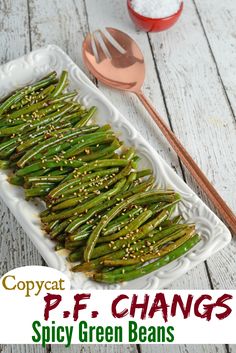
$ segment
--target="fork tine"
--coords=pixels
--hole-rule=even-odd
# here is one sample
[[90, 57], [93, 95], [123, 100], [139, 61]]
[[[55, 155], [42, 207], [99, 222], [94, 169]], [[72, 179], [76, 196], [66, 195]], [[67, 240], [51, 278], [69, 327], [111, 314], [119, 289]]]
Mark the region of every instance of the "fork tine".
[[[125, 54], [126, 51], [120, 45], [109, 33], [108, 31], [106, 35], [103, 31], [99, 30], [100, 35], [104, 43], [104, 44], [109, 52], [111, 57], [112, 59], [112, 57], [120, 55]], [[109, 38], [108, 40], [108, 36], [109, 34]]]
[[97, 35], [98, 31], [94, 31], [92, 34], [92, 39], [94, 42], [94, 49], [96, 50], [97, 56], [96, 61], [97, 59], [97, 63], [99, 63], [107, 59], [107, 55], [105, 54], [104, 50], [101, 45], [100, 41], [98, 39], [96, 33]]
[[102, 49], [107, 58], [111, 59], [111, 55], [106, 45], [104, 39], [103, 41], [103, 37], [102, 33], [103, 34], [101, 30], [97, 30], [96, 32], [97, 38]]
[[93, 33], [89, 34], [89, 38], [88, 39], [90, 42], [91, 52], [94, 56], [96, 60], [97, 64], [99, 62], [99, 58], [96, 45], [95, 42], [95, 40], [93, 34], [91, 34]]
[[123, 53], [127, 52], [133, 45], [133, 41], [131, 37], [130, 37], [125, 33], [119, 30], [115, 29], [111, 27], [106, 27], [106, 31], [108, 32], [110, 37], [112, 38], [115, 43], [118, 43], [119, 47], [124, 51]]

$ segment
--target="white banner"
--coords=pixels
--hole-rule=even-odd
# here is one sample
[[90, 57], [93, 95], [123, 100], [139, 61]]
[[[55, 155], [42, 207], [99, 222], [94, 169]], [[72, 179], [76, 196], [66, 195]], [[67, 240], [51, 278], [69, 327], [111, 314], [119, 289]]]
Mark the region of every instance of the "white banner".
[[115, 344], [140, 343], [151, 344], [155, 343], [166, 344], [236, 344], [235, 330], [236, 324], [236, 291], [222, 290], [218, 291], [188, 290], [160, 290], [153, 291], [131, 290], [127, 291], [117, 290], [70, 290], [69, 280], [59, 271], [47, 267], [35, 266], [30, 266], [12, 270], [1, 278], [0, 287], [0, 344], [9, 344], [33, 343], [43, 345], [60, 343], [68, 347], [72, 344], [102, 344], [106, 343]]

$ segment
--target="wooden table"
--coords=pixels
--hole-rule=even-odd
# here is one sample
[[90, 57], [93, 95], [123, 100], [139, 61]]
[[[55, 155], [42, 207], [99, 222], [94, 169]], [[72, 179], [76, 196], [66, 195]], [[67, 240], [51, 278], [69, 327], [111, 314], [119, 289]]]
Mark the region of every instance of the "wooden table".
[[[140, 45], [145, 55], [147, 67], [147, 76], [144, 88], [146, 93], [211, 181], [234, 211], [236, 211], [236, 130], [236, 4], [235, 0], [186, 0], [183, 16], [175, 27], [169, 31], [158, 34], [148, 34], [136, 30], [127, 15], [126, 0], [0, 0], [0, 53], [1, 63], [5, 63], [30, 51], [50, 43], [56, 44], [65, 50], [82, 69], [81, 46], [83, 38], [88, 31], [107, 26], [117, 27], [129, 33]], [[165, 141], [154, 124], [134, 96], [114, 91], [98, 85], [104, 93], [135, 126], [152, 145], [188, 184], [208, 203], [206, 198]], [[175, 282], [169, 287], [175, 289], [234, 289], [236, 284], [236, 243], [234, 239], [228, 247]], [[0, 257], [1, 275], [18, 266], [44, 264], [43, 260], [5, 205], [0, 201]], [[65, 352], [74, 352], [152, 353], [156, 352], [223, 353], [236, 352], [236, 346], [220, 345], [216, 346], [158, 346], [144, 346], [126, 345], [122, 346], [75, 346]], [[29, 353], [64, 352], [64, 347], [50, 346], [45, 349], [38, 346], [3, 346], [0, 352]]]

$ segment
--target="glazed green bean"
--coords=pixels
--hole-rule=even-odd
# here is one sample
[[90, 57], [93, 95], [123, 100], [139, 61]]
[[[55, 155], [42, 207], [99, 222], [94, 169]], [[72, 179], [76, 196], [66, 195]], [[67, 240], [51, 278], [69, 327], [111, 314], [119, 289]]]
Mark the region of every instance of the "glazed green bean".
[[21, 185], [21, 187], [24, 183], [24, 178], [13, 175], [14, 176], [9, 177], [8, 179], [9, 183], [13, 184], [14, 185]]
[[124, 178], [117, 182], [117, 183], [114, 188], [98, 196], [91, 200], [86, 202], [82, 205], [76, 207], [71, 210], [70, 207], [67, 211], [63, 211], [58, 213], [52, 214], [46, 217], [42, 218], [43, 223], [44, 222], [50, 222], [57, 219], [65, 219], [71, 217], [71, 215], [78, 215], [87, 211], [98, 204], [109, 198], [110, 198], [118, 193], [121, 189], [124, 184], [125, 184], [126, 180], [125, 178]]
[[41, 80], [32, 85], [22, 89], [18, 91], [14, 94], [5, 100], [0, 106], [0, 117], [1, 117], [3, 113], [9, 109], [12, 105], [20, 101], [25, 95], [38, 89], [49, 85], [51, 83], [55, 81], [56, 76], [56, 72], [53, 72]]
[[[102, 263], [104, 260], [108, 260], [121, 259], [125, 256], [127, 255], [127, 248], [123, 247], [119, 250], [115, 250], [114, 252], [103, 255], [97, 258], [92, 260], [89, 262], [85, 262], [81, 264], [74, 267], [72, 271], [79, 272], [87, 272], [92, 271], [103, 266]], [[162, 239], [180, 229], [183, 229], [178, 226], [171, 226], [170, 228], [160, 231], [156, 231], [148, 233], [147, 237], [141, 240], [140, 240], [134, 244], [134, 250], [138, 251], [139, 250], [145, 249], [149, 244], [153, 244], [160, 239]], [[68, 259], [72, 262], [76, 261], [80, 258], [81, 254], [80, 252], [77, 256], [76, 251], [74, 251], [72, 256], [69, 255]]]
[[0, 169], [8, 169], [9, 167], [9, 161], [5, 160], [0, 160]]
[[[184, 229], [176, 232], [163, 240], [158, 244], [152, 245], [146, 248], [148, 249], [142, 253], [138, 252], [134, 252], [132, 257], [114, 260], [110, 259], [110, 260], [106, 259], [101, 263], [105, 266], [109, 266], [113, 267], [122, 266], [135, 265], [133, 264], [143, 263], [165, 255], [171, 251], [175, 249], [181, 245], [186, 241], [192, 237], [194, 230], [190, 229]], [[167, 244], [170, 240], [172, 243], [162, 248], [160, 248], [162, 244]]]
[[116, 204], [122, 199], [125, 199], [142, 191], [144, 191], [148, 188], [149, 184], [150, 183], [144, 182], [146, 183], [141, 184], [126, 192], [121, 193], [119, 194], [114, 198], [97, 207], [92, 208], [89, 212], [84, 215], [83, 216], [76, 219], [65, 229], [69, 233], [74, 233], [75, 230], [81, 225], [86, 222], [90, 219], [96, 214], [105, 209], [107, 209], [112, 206]]
[[52, 84], [41, 91], [42, 90], [32, 92], [32, 93], [27, 96], [27, 95], [20, 101], [18, 103], [14, 104], [11, 106], [11, 110], [13, 109], [14, 111], [23, 107], [23, 106], [27, 106], [38, 102], [45, 99], [48, 95], [49, 97], [51, 93], [54, 89], [56, 87]]
[[59, 176], [34, 176], [26, 177], [25, 180], [26, 181], [30, 183], [39, 182], [59, 182], [64, 179], [64, 176], [57, 175]]
[[126, 226], [116, 233], [114, 233], [106, 237], [100, 237], [100, 239], [98, 239], [97, 243], [100, 243], [111, 242], [120, 238], [120, 239], [129, 233], [135, 231], [153, 215], [153, 212], [150, 210], [146, 210], [135, 218], [134, 220], [127, 224], [127, 226]]
[[95, 170], [104, 168], [117, 167], [121, 167], [126, 166], [129, 162], [125, 160], [109, 159], [105, 160], [100, 160], [91, 162], [79, 168], [74, 170], [64, 181], [62, 185], [60, 185], [51, 192], [48, 196], [51, 198], [55, 198], [61, 191], [63, 189], [66, 187], [65, 184], [69, 180], [78, 178], [92, 170]]
[[86, 125], [93, 116], [97, 110], [97, 108], [95, 107], [91, 107], [89, 110], [81, 119], [75, 126], [76, 127], [82, 127]]
[[111, 175], [115, 174], [120, 170], [117, 168], [110, 168], [108, 169], [102, 170], [89, 174], [79, 176], [78, 178], [72, 179], [69, 181], [64, 182], [64, 181], [56, 188], [50, 193], [49, 198], [52, 197], [50, 198], [60, 197], [61, 195], [65, 195], [70, 194], [70, 191], [74, 188], [78, 186], [81, 188], [84, 183], [88, 181], [100, 180], [103, 177], [108, 177]]
[[43, 196], [47, 195], [51, 188], [47, 186], [40, 186], [42, 187], [37, 187], [29, 189], [27, 189], [25, 190], [25, 194], [26, 198], [30, 198], [35, 197]]
[[135, 216], [139, 214], [144, 210], [143, 207], [139, 206], [140, 207], [135, 207], [128, 212], [125, 213], [125, 214], [118, 217], [114, 219], [114, 221], [109, 223], [107, 227], [102, 230], [101, 236], [105, 236], [104, 237], [116, 232], [116, 231], [121, 229], [118, 229], [123, 227], [121, 226], [126, 226], [126, 224], [130, 222], [130, 219]]
[[68, 84], [68, 72], [66, 71], [62, 71], [62, 73], [58, 83], [56, 87], [51, 95], [53, 97], [57, 97], [65, 88]]
[[94, 278], [96, 281], [108, 283], [116, 283], [135, 279], [141, 277], [150, 273], [164, 266], [182, 256], [191, 249], [200, 241], [200, 236], [196, 235], [191, 238], [183, 244], [166, 255], [155, 261], [136, 270], [131, 271], [127, 273], [121, 274], [117, 274], [113, 275], [112, 271], [105, 273], [100, 273], [94, 274]]
[[[22, 159], [18, 162], [18, 166], [22, 168], [26, 165], [25, 164], [32, 160], [33, 157], [40, 152], [45, 151], [43, 150], [48, 150], [48, 148], [58, 143], [78, 136], [81, 135], [84, 130], [82, 129], [78, 129], [74, 131], [72, 130], [65, 134], [59, 134], [59, 135], [46, 140], [35, 147], [34, 147], [26, 153]], [[80, 138], [83, 139], [83, 137]]]
[[[168, 211], [164, 210], [156, 217], [154, 219], [143, 226], [135, 233], [131, 232], [127, 238], [123, 239], [119, 239], [111, 243], [102, 245], [94, 249], [94, 245], [91, 252], [90, 248], [91, 250], [91, 243], [89, 238], [87, 246], [85, 249], [84, 254], [84, 261], [88, 261], [92, 258], [96, 258], [101, 256], [112, 252], [112, 250], [117, 250], [123, 247], [124, 246], [125, 247], [140, 239], [142, 239], [147, 233], [151, 232], [164, 220], [168, 217]], [[89, 250], [89, 257], [87, 257], [87, 254]], [[95, 229], [98, 228], [99, 224], [98, 225]], [[104, 220], [103, 223], [105, 223]]]
[[[110, 211], [107, 213], [106, 217], [103, 217], [97, 226], [93, 231], [90, 236], [84, 252], [84, 257], [85, 261], [89, 261], [91, 257], [98, 238], [103, 228], [118, 214], [125, 208], [129, 206], [130, 204], [135, 202], [137, 199], [141, 199], [147, 197], [147, 194], [151, 196], [157, 195], [156, 194], [156, 192], [144, 192], [146, 193], [141, 193], [137, 195], [134, 195], [123, 201], [122, 201]], [[165, 212], [166, 214], [166, 211], [162, 211]]]

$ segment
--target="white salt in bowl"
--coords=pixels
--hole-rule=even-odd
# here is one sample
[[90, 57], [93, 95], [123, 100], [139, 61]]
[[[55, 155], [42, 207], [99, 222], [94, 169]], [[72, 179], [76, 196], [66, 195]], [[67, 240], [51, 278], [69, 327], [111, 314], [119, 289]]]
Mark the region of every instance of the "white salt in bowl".
[[138, 28], [147, 32], [158, 32], [166, 30], [173, 26], [177, 21], [181, 15], [181, 14], [183, 10], [183, 0], [180, 4], [178, 11], [171, 15], [167, 17], [160, 18], [156, 18], [146, 17], [142, 15], [135, 11], [132, 5], [132, 0], [127, 0], [127, 5], [130, 17], [135, 24]]

